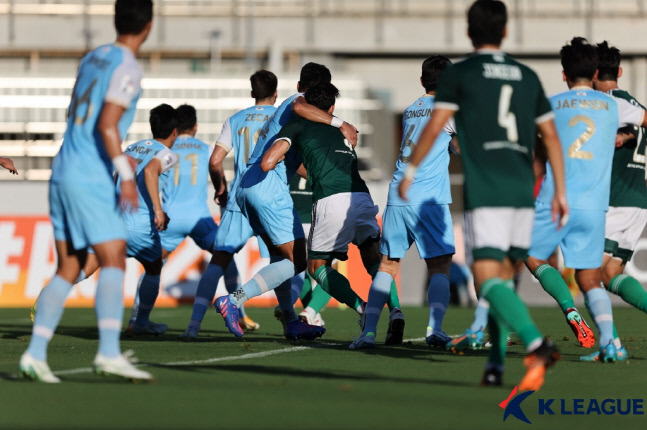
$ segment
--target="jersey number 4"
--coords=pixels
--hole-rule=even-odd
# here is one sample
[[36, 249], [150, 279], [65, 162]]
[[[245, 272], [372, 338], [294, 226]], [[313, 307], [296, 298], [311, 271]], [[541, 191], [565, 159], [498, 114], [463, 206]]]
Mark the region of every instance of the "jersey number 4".
[[[73, 90], [72, 95], [72, 99], [69, 107], [68, 114], [68, 118], [73, 117], [75, 124], [80, 126], [84, 124], [87, 119], [89, 118], [93, 111], [93, 106], [91, 103], [91, 94], [94, 87], [97, 81], [96, 77], [86, 90], [79, 96], [76, 92], [76, 85]], [[77, 113], [78, 108], [84, 104], [87, 104], [87, 108], [84, 116], [78, 116]]]

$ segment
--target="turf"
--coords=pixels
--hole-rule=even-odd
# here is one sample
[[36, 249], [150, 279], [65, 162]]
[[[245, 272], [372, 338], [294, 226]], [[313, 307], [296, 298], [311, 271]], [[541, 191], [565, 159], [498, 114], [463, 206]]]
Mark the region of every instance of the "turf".
[[[238, 340], [226, 331], [219, 314], [208, 313], [199, 342], [185, 343], [176, 340], [190, 317], [189, 307], [154, 310], [152, 319], [169, 323], [170, 331], [161, 337], [123, 337], [122, 348], [135, 350], [142, 366], [156, 375], [154, 384], [133, 384], [92, 374], [89, 367], [96, 350], [95, 314], [89, 309], [68, 309], [49, 349], [49, 365], [64, 381], [59, 385], [45, 385], [16, 379], [18, 358], [27, 346], [31, 326], [25, 309], [3, 309], [0, 313], [0, 366], [2, 401], [0, 405], [0, 428], [101, 429], [239, 428], [324, 429], [464, 429], [525, 428], [529, 425], [510, 415], [503, 423], [504, 412], [497, 404], [506, 399], [523, 374], [523, 348], [518, 343], [510, 347], [503, 387], [490, 388], [478, 387], [487, 351], [479, 351], [460, 356], [428, 347], [423, 340], [428, 310], [421, 308], [406, 308], [405, 343], [399, 347], [378, 346], [369, 352], [347, 350], [347, 345], [357, 333], [356, 315], [349, 310], [328, 309], [323, 314], [328, 332], [319, 341], [298, 343], [286, 342], [270, 309], [250, 309], [250, 315], [261, 324], [261, 329]], [[521, 404], [534, 429], [575, 427], [589, 429], [618, 427], [624, 429], [645, 428], [646, 415], [561, 415], [559, 401], [565, 399], [567, 412], [573, 410], [572, 399], [584, 399], [585, 411], [590, 400], [620, 399], [625, 409], [627, 399], [644, 399], [647, 385], [645, 315], [628, 307], [613, 310], [631, 360], [626, 363], [607, 364], [578, 362], [578, 357], [590, 351], [578, 346], [558, 309], [540, 307], [531, 311], [541, 330], [550, 335], [562, 351], [563, 360], [550, 370], [544, 387]], [[471, 320], [472, 310], [450, 308], [443, 327], [451, 334], [460, 334]], [[553, 399], [552, 415], [538, 415], [539, 399]], [[381, 320], [377, 340], [383, 339], [386, 322]]]

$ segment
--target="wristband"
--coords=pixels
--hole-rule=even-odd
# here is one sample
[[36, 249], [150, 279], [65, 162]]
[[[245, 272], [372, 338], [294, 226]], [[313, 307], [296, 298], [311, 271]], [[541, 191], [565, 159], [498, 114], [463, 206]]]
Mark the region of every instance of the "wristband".
[[343, 125], [344, 121], [338, 117], [332, 116], [331, 122], [330, 125], [334, 127], [339, 128]]
[[418, 169], [418, 167], [413, 165], [409, 164], [406, 168], [404, 172], [404, 178], [406, 179], [413, 180], [414, 179]]
[[122, 181], [129, 181], [134, 179], [134, 174], [129, 162], [125, 155], [121, 154], [111, 159], [115, 170], [120, 177]]

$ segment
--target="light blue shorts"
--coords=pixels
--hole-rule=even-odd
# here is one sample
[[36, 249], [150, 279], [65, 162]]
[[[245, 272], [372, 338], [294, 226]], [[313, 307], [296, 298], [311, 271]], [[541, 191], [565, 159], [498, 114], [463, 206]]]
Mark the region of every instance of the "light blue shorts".
[[159, 232], [155, 229], [141, 229], [127, 228], [128, 239], [127, 240], [127, 256], [136, 258], [139, 262], [143, 261], [152, 262], [162, 257], [162, 250], [161, 241]]
[[421, 259], [427, 259], [455, 253], [453, 226], [451, 215], [448, 205], [430, 205], [411, 205], [403, 206], [387, 205], [383, 215], [383, 229], [380, 250], [382, 254], [392, 258], [403, 258], [406, 252], [415, 241]]
[[[239, 252], [246, 244], [251, 237], [254, 236], [254, 232], [247, 219], [241, 212], [225, 209], [222, 215], [221, 222], [215, 237], [215, 242], [213, 248], [214, 251], [225, 251], [232, 254]], [[263, 240], [258, 236], [258, 244], [260, 253], [262, 258], [269, 258], [269, 252]]]
[[80, 181], [75, 183], [57, 182], [50, 182], [49, 196], [50, 214], [56, 241], [68, 241], [75, 250], [85, 249], [93, 245], [115, 240], [126, 240], [127, 236], [123, 216], [118, 206], [118, 199], [114, 184], [109, 180], [89, 183]]
[[210, 252], [213, 248], [218, 228], [218, 226], [210, 215], [199, 218], [192, 217], [190, 218], [182, 218], [172, 217], [166, 229], [160, 233], [162, 248], [170, 253], [177, 248], [184, 239], [188, 236], [202, 249]]
[[236, 200], [243, 214], [248, 220], [251, 227], [256, 235], [267, 234], [273, 245], [281, 245], [304, 237], [303, 228], [290, 196], [288, 186], [275, 171], [265, 173], [261, 171], [259, 164], [253, 164], [243, 175], [236, 194]]
[[531, 246], [529, 255], [538, 259], [547, 260], [557, 247], [560, 246], [566, 266], [575, 269], [589, 269], [601, 267], [603, 257], [605, 237], [605, 211], [570, 209], [568, 224], [559, 230], [551, 218], [551, 207], [537, 202], [533, 228]]

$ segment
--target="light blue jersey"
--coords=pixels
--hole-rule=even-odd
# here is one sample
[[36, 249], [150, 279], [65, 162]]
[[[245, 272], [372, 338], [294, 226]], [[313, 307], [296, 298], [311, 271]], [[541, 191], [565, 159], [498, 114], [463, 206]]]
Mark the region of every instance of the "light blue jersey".
[[228, 118], [225, 122], [221, 133], [217, 140], [216, 145], [223, 147], [227, 152], [234, 150], [234, 178], [229, 187], [229, 198], [227, 204], [227, 209], [233, 211], [241, 211], [235, 199], [236, 191], [242, 175], [250, 158], [251, 154], [255, 151], [257, 142], [262, 132], [263, 127], [277, 110], [277, 108], [271, 105], [255, 105], [240, 111]]
[[429, 120], [434, 104], [434, 96], [426, 95], [418, 99], [403, 112], [403, 134], [399, 158], [396, 163], [396, 168], [389, 189], [387, 205], [397, 205], [448, 204], [452, 203], [448, 168], [449, 162], [449, 152], [448, 147], [451, 140], [448, 126], [438, 137], [431, 150], [419, 165], [415, 178], [410, 188], [407, 201], [402, 200], [398, 193], [398, 185], [402, 179], [409, 162], [411, 154], [415, 148], [421, 134]]
[[[643, 109], [627, 102], [587, 87], [575, 87], [570, 90], [551, 97], [550, 101], [555, 114], [555, 123], [561, 143], [565, 162], [566, 188], [569, 207], [574, 209], [607, 211], [608, 207], [612, 164], [615, 147], [615, 136], [620, 124], [628, 124], [641, 125], [644, 116]], [[554, 179], [552, 169], [548, 163], [546, 175], [537, 198], [538, 203], [550, 206], [554, 193]]]

